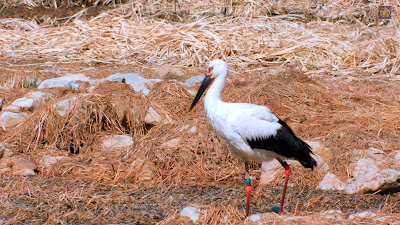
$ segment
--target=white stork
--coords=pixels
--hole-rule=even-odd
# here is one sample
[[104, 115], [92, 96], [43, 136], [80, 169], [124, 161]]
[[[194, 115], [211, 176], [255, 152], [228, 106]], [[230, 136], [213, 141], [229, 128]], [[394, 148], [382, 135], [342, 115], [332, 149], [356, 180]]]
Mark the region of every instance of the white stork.
[[248, 166], [249, 161], [260, 163], [277, 159], [284, 168], [286, 176], [282, 197], [280, 212], [283, 212], [283, 207], [288, 180], [291, 172], [291, 168], [284, 160], [289, 158], [298, 160], [304, 167], [313, 169], [317, 165], [315, 160], [311, 156], [312, 152], [309, 145], [297, 137], [289, 126], [283, 121], [273, 115], [270, 109], [264, 106], [246, 103], [231, 103], [223, 102], [221, 98], [221, 93], [224, 87], [226, 78], [228, 73], [228, 67], [227, 63], [218, 59], [212, 61], [208, 67], [208, 75], [206, 75], [200, 87], [190, 108], [190, 110], [194, 107], [208, 86], [212, 84], [207, 93], [204, 102], [205, 112], [213, 128], [221, 137], [225, 139], [233, 153], [243, 160], [245, 164], [247, 205], [246, 206], [246, 218], [249, 214], [249, 207], [251, 191], [251, 183]]

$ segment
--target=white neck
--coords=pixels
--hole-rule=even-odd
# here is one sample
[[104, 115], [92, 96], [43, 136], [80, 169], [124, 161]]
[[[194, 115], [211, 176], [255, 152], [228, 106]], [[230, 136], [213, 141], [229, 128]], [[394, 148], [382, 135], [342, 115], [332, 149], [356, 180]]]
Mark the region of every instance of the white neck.
[[221, 93], [225, 85], [226, 75], [227, 74], [222, 74], [217, 77], [216, 77], [211, 86], [207, 92], [206, 97], [205, 95], [204, 105], [206, 112], [208, 112], [213, 109], [216, 109], [216, 105], [220, 103], [222, 103]]

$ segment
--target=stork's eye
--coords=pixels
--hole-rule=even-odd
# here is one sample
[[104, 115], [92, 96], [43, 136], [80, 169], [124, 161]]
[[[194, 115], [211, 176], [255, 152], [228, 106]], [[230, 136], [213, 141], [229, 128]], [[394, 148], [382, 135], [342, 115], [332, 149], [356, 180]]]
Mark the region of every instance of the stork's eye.
[[213, 67], [209, 67], [208, 69], [208, 73], [212, 73], [211, 72], [213, 69]]

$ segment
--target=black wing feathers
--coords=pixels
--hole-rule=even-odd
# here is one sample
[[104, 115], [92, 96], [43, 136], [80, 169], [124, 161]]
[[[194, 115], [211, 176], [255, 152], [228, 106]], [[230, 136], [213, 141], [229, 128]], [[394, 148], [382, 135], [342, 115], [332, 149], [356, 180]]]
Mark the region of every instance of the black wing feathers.
[[309, 168], [313, 169], [317, 164], [315, 160], [311, 157], [310, 153], [312, 153], [309, 145], [297, 137], [289, 126], [283, 121], [279, 120], [278, 122], [283, 126], [278, 130], [276, 135], [256, 140], [247, 140], [247, 141], [251, 148], [262, 149], [272, 151], [280, 155], [284, 156], [288, 158], [294, 158], [298, 160], [305, 168]]

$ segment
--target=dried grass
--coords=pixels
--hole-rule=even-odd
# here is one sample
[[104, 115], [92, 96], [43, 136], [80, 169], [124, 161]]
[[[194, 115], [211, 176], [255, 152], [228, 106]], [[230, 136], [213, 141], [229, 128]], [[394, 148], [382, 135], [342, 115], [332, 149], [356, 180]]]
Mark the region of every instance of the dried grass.
[[[368, 10], [362, 18], [351, 14], [364, 8], [354, 1], [322, 2], [314, 8], [313, 2], [273, 2], [257, 1], [233, 2], [230, 9], [217, 0], [212, 7], [202, 2], [181, 2], [181, 7], [188, 7], [191, 14], [181, 16], [182, 22], [176, 22], [168, 8], [160, 9], [160, 5], [136, 1], [90, 19], [77, 15], [61, 27], [54, 27], [50, 21], [32, 29], [0, 25], [3, 65], [14, 68], [27, 60], [34, 65], [48, 65], [44, 61], [57, 63], [86, 62], [92, 65], [105, 64], [155, 67], [155, 64], [171, 63], [187, 68], [193, 75], [212, 58], [221, 57], [230, 63], [233, 76], [229, 77], [223, 95], [224, 101], [247, 102], [266, 105], [289, 124], [301, 138], [321, 142], [333, 151], [334, 159], [329, 163], [332, 172], [347, 180], [347, 166], [352, 150], [373, 147], [381, 149], [389, 155], [400, 148], [399, 95], [399, 34], [395, 28], [398, 24], [397, 13], [389, 25], [367, 26], [373, 21]], [[35, 110], [24, 124], [0, 133], [0, 141], [12, 149], [18, 157], [28, 157], [37, 164], [43, 155], [63, 155], [71, 157], [51, 167], [41, 167], [36, 178], [20, 178], [4, 175], [0, 181], [0, 222], [18, 223], [30, 219], [43, 223], [147, 223], [174, 224], [189, 222], [179, 216], [179, 211], [186, 205], [194, 204], [207, 211], [199, 224], [242, 224], [244, 201], [243, 163], [231, 154], [226, 143], [211, 130], [200, 103], [190, 114], [187, 110], [193, 98], [178, 82], [166, 81], [155, 84], [147, 99], [136, 93], [128, 85], [112, 82], [101, 84], [90, 94], [85, 88], [77, 92], [64, 89], [46, 89], [54, 98]], [[295, 167], [290, 181], [291, 187], [288, 194], [288, 218], [272, 214], [263, 219], [264, 223], [284, 224], [329, 224], [333, 221], [320, 215], [323, 210], [341, 208], [346, 214], [368, 209], [375, 210], [379, 217], [372, 220], [348, 219], [342, 218], [335, 221], [339, 224], [397, 223], [399, 195], [361, 195], [343, 196], [336, 193], [313, 191], [323, 174]], [[263, 212], [279, 200], [283, 178], [265, 187], [259, 185], [259, 165], [251, 164], [255, 190], [252, 211]], [[15, 81], [10, 90], [0, 90], [0, 95], [7, 104], [30, 91], [24, 85], [27, 74], [20, 76], [5, 70], [0, 78], [2, 84], [9, 80]], [[104, 149], [100, 142], [102, 137], [110, 134], [127, 134], [135, 138], [134, 146], [126, 149]], [[74, 111], [63, 117], [55, 113], [51, 104], [70, 97], [78, 97]], [[144, 116], [150, 105], [163, 116], [167, 123], [150, 128], [144, 124]], [[172, 139], [179, 140], [177, 145], [165, 146]], [[326, 13], [318, 15], [322, 6], [327, 8]]]
[[52, 93], [52, 97], [59, 101], [73, 96], [77, 97], [76, 101], [72, 110], [65, 116], [59, 115], [53, 107], [55, 101], [51, 101], [33, 112], [26, 122], [10, 131], [6, 140], [11, 141], [17, 139], [24, 152], [36, 151], [43, 144], [49, 145], [61, 150], [70, 150], [72, 154], [80, 149], [90, 149], [82, 146], [92, 146], [97, 140], [97, 134], [101, 132], [118, 133], [127, 133], [135, 137], [142, 135], [144, 131], [144, 117], [146, 110], [146, 100], [139, 94], [137, 94], [127, 85], [115, 82], [106, 82], [97, 86], [91, 94], [83, 94], [77, 95], [66, 89], [46, 90]]
[[[168, 19], [160, 19], [167, 11], [160, 7], [164, 4], [145, 4], [141, 2], [132, 2], [88, 19], [78, 15], [71, 17], [65, 25], [53, 28], [51, 22], [40, 24], [38, 28], [28, 29], [19, 24], [14, 29], [4, 25], [0, 26], [3, 34], [1, 40], [3, 48], [0, 55], [11, 64], [26, 61], [42, 62], [43, 58], [52, 62], [66, 62], [77, 61], [89, 63], [124, 64], [156, 64], [171, 63], [184, 66], [196, 66], [205, 64], [214, 57], [221, 57], [230, 63], [249, 70], [253, 66], [287, 65], [289, 63], [297, 63], [302, 65], [304, 70], [312, 70], [314, 74], [328, 74], [352, 76], [356, 73], [367, 75], [398, 75], [399, 63], [399, 33], [395, 31], [399, 23], [396, 4], [394, 8], [392, 21], [387, 25], [374, 26], [371, 18], [375, 16], [376, 1], [367, 6], [353, 1], [332, 1], [315, 4], [310, 1], [280, 3], [280, 1], [267, 3], [260, 1], [236, 2], [231, 15], [225, 17], [222, 9], [223, 1], [218, 1], [210, 6], [210, 2], [186, 2], [181, 6], [189, 9], [190, 14], [182, 17], [180, 22], [172, 22]], [[21, 23], [21, 20], [3, 20], [2, 24]], [[272, 16], [266, 11], [279, 11], [279, 16]], [[326, 17], [314, 15], [310, 10], [322, 14]], [[357, 16], [357, 9], [361, 14]]]

